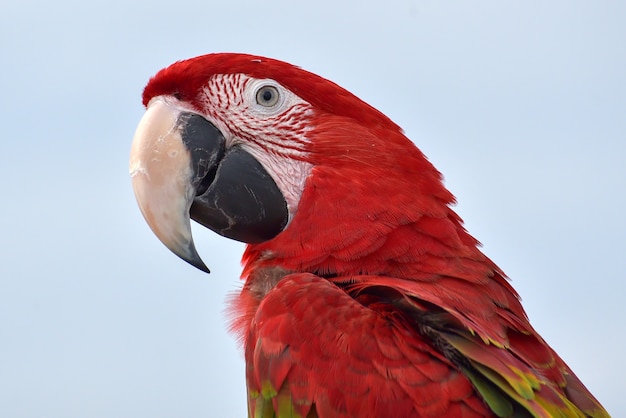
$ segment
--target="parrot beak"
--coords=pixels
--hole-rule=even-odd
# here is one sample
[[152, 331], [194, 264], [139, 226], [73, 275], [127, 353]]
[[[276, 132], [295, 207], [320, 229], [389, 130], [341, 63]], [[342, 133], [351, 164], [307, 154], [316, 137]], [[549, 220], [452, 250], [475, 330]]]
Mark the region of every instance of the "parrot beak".
[[289, 215], [286, 201], [276, 183], [259, 161], [238, 144], [227, 149], [225, 138], [219, 130], [202, 115], [186, 109], [173, 97], [159, 96], [151, 100], [138, 126], [132, 143], [129, 168], [135, 195], [141, 211], [150, 228], [165, 246], [181, 258], [199, 269], [208, 273], [208, 269], [196, 251], [191, 233], [190, 218], [223, 236], [248, 243], [259, 243], [272, 238], [282, 231], [288, 221]]
[[[156, 98], [149, 105], [137, 128], [132, 144], [129, 169], [136, 198], [141, 211], [147, 223], [158, 238], [170, 251], [197, 268], [208, 273], [208, 269], [196, 251], [191, 232], [189, 212], [198, 186], [198, 175], [192, 167], [193, 157], [185, 142], [189, 142], [189, 138], [182, 138], [189, 135], [190, 120], [199, 116], [182, 110], [160, 98]], [[213, 135], [214, 142], [211, 147], [214, 161], [223, 155], [224, 139], [216, 129], [217, 134]]]

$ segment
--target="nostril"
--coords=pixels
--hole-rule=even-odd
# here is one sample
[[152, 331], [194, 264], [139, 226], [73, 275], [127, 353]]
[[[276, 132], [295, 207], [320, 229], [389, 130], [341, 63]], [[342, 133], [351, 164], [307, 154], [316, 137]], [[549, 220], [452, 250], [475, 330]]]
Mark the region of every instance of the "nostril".
[[193, 182], [198, 181], [196, 188], [196, 196], [204, 194], [210, 186], [214, 180], [217, 170], [219, 164], [212, 164], [210, 160], [203, 159], [199, 159], [196, 167], [195, 168], [196, 173], [196, 178]]

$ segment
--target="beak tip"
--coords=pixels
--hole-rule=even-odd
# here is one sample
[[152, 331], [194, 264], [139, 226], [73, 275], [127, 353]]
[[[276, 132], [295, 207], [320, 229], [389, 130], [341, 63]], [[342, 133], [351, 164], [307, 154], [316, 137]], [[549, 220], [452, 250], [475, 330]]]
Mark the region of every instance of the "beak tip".
[[179, 245], [175, 246], [165, 245], [173, 252], [184, 261], [202, 271], [208, 274], [210, 271], [197, 252], [193, 243], [193, 241], [189, 241], [183, 246]]
[[195, 267], [200, 270], [208, 274], [210, 274], [210, 270], [209, 269], [199, 257], [198, 256], [197, 260], [193, 260], [193, 262], [189, 260], [185, 260], [187, 261]]

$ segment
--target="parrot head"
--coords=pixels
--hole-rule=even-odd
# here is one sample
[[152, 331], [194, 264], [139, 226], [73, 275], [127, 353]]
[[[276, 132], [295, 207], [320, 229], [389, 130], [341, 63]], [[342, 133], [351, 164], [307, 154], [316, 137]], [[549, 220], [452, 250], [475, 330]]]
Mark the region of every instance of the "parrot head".
[[147, 109], [137, 128], [131, 149], [130, 170], [134, 190], [141, 212], [155, 234], [175, 254], [201, 270], [209, 271], [195, 249], [190, 226], [190, 218], [223, 236], [250, 244], [243, 260], [268, 263], [273, 261], [290, 270], [316, 271], [321, 274], [380, 272], [395, 258], [406, 256], [402, 251], [421, 251], [414, 245], [394, 245], [394, 253], [371, 258], [371, 265], [354, 261], [383, 248], [391, 232], [400, 225], [414, 222], [426, 215], [432, 219], [449, 218], [452, 195], [443, 187], [440, 174], [390, 119], [346, 90], [321, 77], [284, 62], [252, 55], [220, 53], [206, 55], [178, 62], [158, 72], [145, 87], [142, 100]]

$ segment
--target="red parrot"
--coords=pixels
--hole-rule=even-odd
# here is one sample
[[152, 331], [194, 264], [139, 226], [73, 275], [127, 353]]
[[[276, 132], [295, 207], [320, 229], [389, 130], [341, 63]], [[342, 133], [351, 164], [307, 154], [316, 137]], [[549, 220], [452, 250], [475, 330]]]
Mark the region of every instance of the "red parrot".
[[180, 61], [158, 72], [145, 87], [142, 100], [147, 110], [139, 124], [132, 144], [130, 168], [134, 190], [142, 213], [154, 233], [176, 255], [208, 273], [192, 242], [190, 218], [223, 236], [248, 243], [243, 257], [242, 290], [232, 301], [233, 331], [241, 337], [245, 352], [249, 417], [609, 417], [608, 413], [529, 323], [518, 296], [501, 269], [479, 250], [479, 243], [466, 231], [459, 216], [451, 208], [455, 198], [443, 185], [442, 176], [392, 120], [334, 83], [291, 64], [259, 56], [221, 52]]

